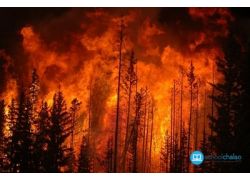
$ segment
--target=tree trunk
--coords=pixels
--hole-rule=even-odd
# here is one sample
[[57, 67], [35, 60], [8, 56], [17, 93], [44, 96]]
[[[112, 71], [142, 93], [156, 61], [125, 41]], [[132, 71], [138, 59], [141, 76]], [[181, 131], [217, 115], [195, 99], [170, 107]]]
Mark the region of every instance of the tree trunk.
[[118, 138], [119, 130], [119, 121], [120, 103], [120, 87], [121, 75], [122, 59], [122, 55], [123, 37], [123, 23], [121, 20], [120, 35], [119, 53], [119, 64], [118, 77], [117, 94], [117, 100], [116, 117], [115, 134], [115, 140], [114, 157], [114, 172], [118, 172], [118, 167], [117, 163], [118, 159], [118, 151], [119, 153], [118, 146], [119, 142]]

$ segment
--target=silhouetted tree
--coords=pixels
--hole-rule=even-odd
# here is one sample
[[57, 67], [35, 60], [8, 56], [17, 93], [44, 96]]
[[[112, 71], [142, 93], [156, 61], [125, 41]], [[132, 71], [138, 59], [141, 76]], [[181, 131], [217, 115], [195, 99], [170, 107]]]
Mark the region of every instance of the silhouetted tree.
[[114, 137], [115, 135], [114, 146], [114, 172], [117, 172], [118, 170], [118, 157], [119, 149], [118, 151], [119, 143], [119, 135], [120, 113], [120, 95], [121, 81], [122, 63], [122, 53], [123, 47], [124, 31], [124, 27], [123, 20], [121, 20], [119, 36], [119, 54], [118, 71], [118, 77], [117, 94], [117, 98], [116, 115], [115, 132]]
[[143, 98], [145, 94], [143, 93], [145, 93], [144, 89], [141, 89], [140, 92], [136, 93], [135, 100], [135, 106], [136, 104], [135, 111], [135, 115], [132, 127], [131, 138], [130, 150], [132, 158], [131, 159], [132, 167], [131, 171], [135, 173], [138, 172], [138, 164], [137, 166], [138, 160], [138, 146], [139, 132], [139, 128], [141, 119], [143, 112], [142, 108], [143, 104]]
[[69, 156], [70, 148], [67, 147], [65, 143], [66, 139], [70, 134], [72, 130], [72, 126], [70, 121], [69, 114], [67, 111], [66, 104], [62, 92], [59, 90], [60, 91], [56, 92], [53, 98], [53, 104], [51, 110], [51, 123], [52, 123], [50, 128], [49, 133], [50, 140], [48, 146], [48, 157], [49, 161], [48, 166], [48, 171], [51, 172], [61, 172], [63, 168], [67, 169], [67, 163], [69, 159]]
[[78, 172], [83, 173], [90, 173], [90, 150], [89, 146], [88, 137], [84, 135], [82, 138], [82, 141], [80, 150], [79, 161], [78, 168]]
[[[187, 154], [191, 153], [190, 152], [191, 146], [190, 147], [191, 141], [191, 134], [192, 120], [193, 116], [192, 118], [193, 110], [193, 87], [195, 80], [194, 69], [196, 68], [194, 68], [192, 60], [191, 61], [188, 73], [187, 74], [188, 81], [190, 89], [190, 108], [189, 113], [188, 130], [188, 142], [187, 140], [188, 145], [187, 150], [188, 150]], [[188, 164], [187, 170], [188, 169], [189, 171], [189, 163]], [[189, 162], [189, 160], [189, 159], [186, 160]]]
[[[241, 53], [240, 46], [236, 43], [235, 38], [231, 36], [225, 44], [224, 51], [224, 58], [218, 58], [217, 63], [218, 71], [223, 75], [224, 79], [223, 81], [216, 84], [212, 84], [216, 91], [215, 95], [211, 96], [216, 106], [217, 110], [217, 116], [210, 117], [210, 124], [212, 129], [214, 133], [210, 138], [212, 144], [215, 149], [215, 152], [219, 154], [224, 153], [235, 153], [239, 152], [237, 148], [240, 144], [238, 144], [240, 131], [239, 129], [239, 125], [241, 122], [239, 117], [241, 116], [240, 111], [242, 107], [242, 103], [241, 103], [243, 91], [240, 76], [240, 70], [239, 65], [241, 57]], [[236, 167], [235, 164], [229, 163], [217, 162], [215, 163], [216, 171], [223, 172], [233, 172]]]
[[49, 172], [49, 163], [50, 163], [48, 150], [48, 146], [51, 139], [50, 138], [50, 133], [49, 135], [50, 129], [52, 124], [49, 112], [49, 108], [47, 104], [47, 102], [43, 102], [42, 105], [39, 115], [38, 120], [38, 124], [36, 137], [35, 150], [35, 155], [34, 153], [36, 167], [38, 172]]
[[31, 128], [32, 109], [30, 108], [32, 107], [29, 98], [27, 98], [23, 89], [21, 89], [20, 92], [19, 96], [18, 113], [16, 122], [14, 127], [13, 128], [13, 133], [11, 142], [12, 144], [13, 149], [13, 153], [10, 159], [12, 166], [13, 173], [14, 172], [33, 172], [33, 162], [32, 158], [33, 152], [34, 147], [33, 147]]
[[244, 38], [248, 41], [245, 46], [245, 52], [242, 53], [243, 57], [240, 62], [240, 70], [241, 70], [239, 78], [240, 78], [242, 88], [242, 92], [240, 100], [242, 102], [241, 106], [238, 106], [239, 115], [238, 119], [239, 119], [238, 125], [236, 127], [237, 142], [236, 146], [238, 154], [242, 155], [242, 159], [241, 163], [237, 165], [237, 171], [240, 172], [249, 172], [250, 170], [250, 166], [248, 165], [250, 161], [249, 150], [250, 152], [250, 121], [249, 123], [250, 115], [250, 110], [249, 112], [250, 106], [250, 78], [249, 73], [250, 61], [250, 38], [248, 37], [249, 38]]
[[77, 117], [79, 115], [77, 115], [80, 108], [81, 102], [76, 98], [72, 100], [70, 110], [70, 117], [72, 129], [71, 128], [70, 141], [70, 154], [69, 171], [71, 172], [75, 172], [77, 165], [75, 160], [76, 160], [74, 148], [75, 146], [74, 139], [76, 127]]
[[133, 92], [133, 88], [136, 84], [137, 80], [137, 78], [135, 70], [136, 59], [134, 53], [134, 51], [132, 51], [129, 59], [129, 63], [128, 67], [124, 80], [123, 85], [127, 95], [127, 111], [126, 126], [125, 143], [123, 152], [122, 157], [122, 168], [123, 172], [125, 171], [126, 161], [127, 152], [129, 141], [128, 143], [129, 136], [131, 129], [130, 121], [131, 119], [131, 105], [132, 100], [131, 99]]
[[4, 136], [5, 138], [4, 131], [6, 118], [5, 113], [5, 105], [4, 100], [1, 100], [0, 103], [0, 172], [4, 172], [4, 167], [5, 153], [4, 151], [5, 147], [5, 143], [6, 145], [5, 141]]
[[7, 116], [6, 123], [6, 127], [7, 125], [9, 129], [8, 129], [6, 137], [6, 146], [5, 153], [7, 156], [7, 161], [6, 166], [5, 168], [7, 172], [14, 172], [13, 168], [15, 163], [10, 160], [13, 158], [15, 150], [12, 142], [13, 132], [16, 126], [17, 117], [18, 113], [17, 105], [14, 99], [12, 99], [10, 105], [8, 107], [9, 110]]
[[[40, 83], [39, 76], [37, 74], [36, 69], [33, 69], [31, 78], [32, 78], [30, 87], [29, 88], [29, 93], [28, 91], [29, 99], [31, 104], [32, 116], [31, 120], [32, 126], [32, 134], [33, 132], [33, 135], [36, 130], [38, 122], [38, 117], [37, 104], [39, 96], [40, 90]], [[35, 139], [35, 136], [32, 137]]]
[[168, 131], [166, 131], [163, 144], [161, 148], [161, 156], [160, 158], [164, 166], [161, 168], [163, 168], [163, 172], [170, 172], [170, 152], [171, 154], [170, 149], [171, 148], [170, 137]]

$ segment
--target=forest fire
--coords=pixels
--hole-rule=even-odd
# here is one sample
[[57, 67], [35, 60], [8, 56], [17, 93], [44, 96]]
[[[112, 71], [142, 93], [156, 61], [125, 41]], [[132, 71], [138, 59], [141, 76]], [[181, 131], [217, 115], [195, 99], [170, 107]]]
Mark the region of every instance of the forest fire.
[[[59, 169], [64, 172], [169, 172], [176, 171], [183, 172], [202, 171], [189, 165], [188, 155], [193, 151], [202, 148], [212, 134], [210, 118], [217, 116], [214, 100], [210, 97], [215, 95], [215, 84], [224, 81], [223, 75], [218, 71], [217, 60], [225, 57], [222, 47], [221, 41], [229, 36], [229, 27], [235, 20], [229, 9], [223, 8], [196, 8], [182, 9], [180, 14], [176, 14], [169, 9], [164, 10], [154, 9], [125, 9], [121, 11], [117, 9], [76, 9], [72, 8], [53, 18], [26, 24], [19, 28], [18, 35], [21, 40], [21, 58], [17, 62], [17, 57], [0, 50], [1, 62], [4, 66], [2, 90], [0, 96], [4, 100], [6, 121], [5, 126], [5, 136], [11, 136], [14, 125], [10, 123], [11, 115], [11, 104], [13, 100], [20, 105], [21, 91], [25, 91], [28, 97], [30, 92], [34, 92], [29, 101], [32, 105], [33, 119], [36, 123], [33, 127], [36, 135], [42, 127], [37, 125], [48, 112], [53, 120], [53, 110], [61, 97], [60, 92], [66, 101], [69, 121], [62, 129], [71, 129], [66, 140], [61, 143], [72, 150], [65, 152], [69, 157], [69, 165], [63, 165]], [[12, 169], [18, 172], [22, 171], [19, 164]], [[15, 76], [9, 72], [10, 67], [15, 70]], [[44, 151], [48, 151], [47, 144], [42, 146]], [[84, 165], [78, 167], [78, 161]]]

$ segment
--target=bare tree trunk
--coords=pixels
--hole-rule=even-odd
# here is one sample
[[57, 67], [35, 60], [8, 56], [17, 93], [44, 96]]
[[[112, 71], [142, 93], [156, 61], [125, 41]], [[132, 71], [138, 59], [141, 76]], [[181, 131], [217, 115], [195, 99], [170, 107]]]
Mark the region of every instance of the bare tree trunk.
[[143, 145], [142, 150], [142, 167], [144, 173], [145, 171], [145, 165], [146, 165], [144, 161], [145, 161], [145, 142], [146, 136], [145, 138], [146, 132], [146, 127], [147, 111], [147, 88], [146, 91], [145, 98], [144, 111], [144, 115], [143, 130], [143, 143], [142, 147]]
[[[147, 161], [148, 147], [148, 135], [149, 131], [148, 133], [149, 129], [149, 121], [150, 117], [149, 114], [150, 116], [150, 111], [148, 110], [148, 115], [146, 125], [146, 138], [145, 151], [145, 155], [144, 159], [145, 167], [144, 172], [148, 172], [148, 165]], [[150, 109], [150, 105], [149, 104], [148, 108], [149, 110]]]
[[[212, 70], [212, 82], [214, 86], [215, 83], [215, 67], [214, 67], [215, 65], [213, 61]], [[214, 115], [214, 98], [211, 98], [211, 116], [213, 119]], [[210, 153], [213, 153], [213, 145], [214, 144], [210, 143]], [[215, 90], [213, 85], [212, 88], [212, 97], [214, 96]], [[214, 129], [210, 128], [210, 135], [212, 138], [213, 134], [213, 130]], [[210, 166], [210, 170], [212, 170], [213, 163], [211, 160], [210, 163], [211, 161]], [[212, 125], [211, 123], [212, 128], [213, 126], [213, 124], [211, 120]]]
[[150, 141], [149, 156], [149, 168], [148, 172], [151, 172], [151, 165], [152, 161], [151, 163], [152, 159], [152, 147], [153, 135], [154, 121], [154, 106], [152, 101], [151, 114], [152, 118], [151, 116], [152, 120], [151, 118], [151, 126]]
[[203, 124], [203, 143], [205, 146], [206, 142], [206, 122], [207, 118], [206, 109], [207, 98], [206, 95], [207, 97], [206, 89], [205, 87], [204, 98], [204, 115], [203, 119], [204, 117]]
[[173, 95], [173, 149], [172, 147], [173, 151], [173, 164], [172, 171], [176, 171], [176, 86], [175, 88], [176, 84], [174, 83], [176, 83], [174, 79]]
[[171, 129], [170, 136], [170, 172], [172, 171], [173, 161], [173, 87], [171, 90], [171, 97], [170, 102], [171, 100], [170, 104], [171, 112], [170, 116], [171, 114], [170, 119], [170, 131]]
[[91, 127], [91, 121], [92, 105], [92, 77], [91, 75], [89, 86], [89, 100], [88, 115], [88, 139], [90, 151], [89, 153], [90, 157], [90, 172], [93, 172], [94, 168], [93, 157], [93, 145], [91, 139], [92, 134]]
[[123, 37], [123, 22], [121, 21], [120, 33], [120, 37], [119, 54], [119, 68], [118, 77], [117, 94], [117, 100], [116, 117], [115, 135], [115, 140], [114, 157], [114, 172], [118, 172], [118, 167], [117, 163], [118, 159], [118, 154], [119, 150], [118, 149], [119, 139], [118, 133], [119, 135], [119, 122], [120, 104], [120, 89], [121, 75], [122, 59], [122, 55]]
[[197, 99], [196, 104], [196, 112], [195, 127], [195, 150], [197, 150], [198, 144], [198, 126], [199, 112], [199, 82], [197, 82], [197, 90], [196, 95], [197, 93], [197, 97], [196, 101]]
[[181, 81], [180, 96], [180, 170], [182, 173], [183, 169], [183, 69], [181, 69]]
[[[189, 116], [188, 129], [188, 141], [187, 154], [189, 157], [190, 153], [190, 146], [191, 134], [192, 120], [192, 116], [193, 106], [192, 108], [193, 102], [193, 88], [194, 76], [193, 71], [194, 69], [193, 64], [191, 59], [190, 70], [189, 78], [190, 88], [190, 112]], [[187, 169], [189, 172], [189, 158], [186, 160], [188, 161], [187, 164]]]
[[[127, 149], [128, 145], [129, 128], [130, 118], [131, 102], [132, 87], [132, 83], [131, 74], [133, 72], [130, 72], [129, 77], [129, 85], [128, 104], [127, 115], [126, 130], [125, 141], [125, 145], [124, 149]], [[123, 155], [122, 166], [123, 172], [125, 172], [126, 163], [126, 159], [127, 151], [125, 150]], [[132, 62], [130, 62], [130, 69], [132, 69]], [[132, 61], [132, 59], [129, 60]]]

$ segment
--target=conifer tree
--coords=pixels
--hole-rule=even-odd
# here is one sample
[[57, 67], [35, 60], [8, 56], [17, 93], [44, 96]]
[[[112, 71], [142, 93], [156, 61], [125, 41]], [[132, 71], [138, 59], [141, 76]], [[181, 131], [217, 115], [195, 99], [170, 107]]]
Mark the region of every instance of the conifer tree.
[[32, 116], [31, 111], [31, 103], [25, 94], [24, 90], [22, 89], [21, 88], [19, 96], [18, 113], [15, 125], [13, 128], [13, 133], [11, 143], [12, 143], [13, 151], [13, 155], [10, 160], [12, 164], [13, 171], [16, 172], [33, 172], [33, 162], [32, 157], [33, 149], [35, 149], [31, 146], [33, 145], [32, 139], [31, 126], [31, 120]]
[[42, 105], [41, 109], [39, 113], [38, 122], [38, 127], [36, 136], [35, 151], [35, 156], [36, 168], [38, 172], [49, 172], [48, 166], [49, 160], [48, 147], [50, 140], [49, 134], [52, 123], [51, 122], [49, 111], [49, 106], [48, 108], [47, 102], [43, 102]]
[[[216, 91], [215, 95], [211, 96], [216, 106], [217, 110], [217, 116], [210, 117], [210, 124], [212, 129], [214, 133], [210, 138], [210, 140], [213, 145], [215, 152], [218, 154], [226, 153], [230, 154], [238, 152], [237, 148], [239, 139], [239, 133], [238, 129], [240, 122], [240, 110], [242, 106], [241, 99], [242, 101], [242, 82], [240, 78], [240, 70], [239, 65], [241, 57], [241, 53], [240, 46], [236, 43], [235, 39], [231, 36], [225, 44], [224, 51], [224, 58], [219, 58], [217, 61], [217, 67], [219, 72], [223, 75], [224, 79], [223, 81], [216, 84], [212, 84]], [[216, 171], [223, 172], [229, 172], [233, 171], [236, 166], [230, 163], [224, 164], [226, 163], [217, 162], [215, 163]]]
[[51, 110], [51, 126], [49, 132], [49, 136], [50, 140], [48, 146], [48, 157], [49, 161], [47, 165], [48, 167], [48, 171], [51, 172], [61, 172], [63, 167], [64, 168], [68, 168], [67, 165], [68, 159], [69, 161], [69, 156], [70, 148], [67, 147], [65, 143], [66, 139], [70, 134], [72, 130], [72, 126], [70, 122], [69, 113], [67, 112], [66, 103], [63, 96], [63, 93], [59, 90], [60, 91], [56, 92], [53, 98], [53, 104]]
[[6, 118], [5, 113], [5, 105], [4, 100], [1, 100], [0, 103], [0, 172], [4, 172], [4, 168], [5, 152], [4, 153], [5, 145], [5, 141], [4, 137], [5, 137], [4, 131]]
[[79, 159], [78, 172], [81, 173], [90, 173], [90, 150], [89, 146], [88, 137], [84, 135], [82, 139], [82, 141], [80, 151]]
[[7, 155], [7, 159], [6, 166], [5, 168], [7, 172], [14, 172], [13, 166], [14, 168], [14, 164], [11, 160], [14, 155], [14, 147], [12, 142], [13, 132], [16, 126], [17, 116], [18, 112], [17, 105], [14, 99], [12, 99], [10, 105], [8, 107], [9, 110], [7, 115], [6, 124], [9, 128], [7, 132], [6, 138], [5, 141], [6, 141], [5, 154]]

